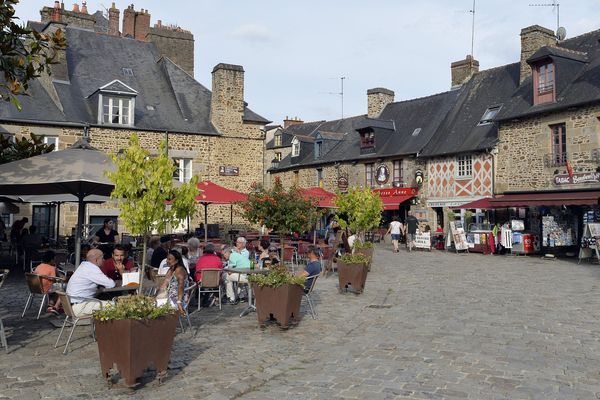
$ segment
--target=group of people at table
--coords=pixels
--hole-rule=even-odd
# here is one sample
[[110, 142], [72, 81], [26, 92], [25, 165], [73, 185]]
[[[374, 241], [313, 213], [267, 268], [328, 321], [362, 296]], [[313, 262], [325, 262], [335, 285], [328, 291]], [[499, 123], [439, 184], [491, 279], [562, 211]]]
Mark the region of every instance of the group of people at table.
[[[268, 240], [261, 240], [251, 256], [247, 248], [247, 243], [245, 237], [238, 237], [234, 246], [224, 246], [207, 243], [201, 251], [199, 239], [193, 237], [180, 246], [172, 246], [171, 235], [167, 235], [152, 239], [146, 257], [153, 272], [150, 277], [165, 276], [156, 293], [157, 305], [168, 304], [182, 313], [190, 300], [188, 288], [196, 282], [202, 287], [202, 271], [206, 269], [228, 269], [222, 273], [222, 282], [226, 289], [227, 303], [234, 305], [239, 302], [240, 284], [248, 284], [246, 273], [230, 272], [235, 269], [250, 269], [256, 261], [256, 269], [269, 268], [280, 263], [278, 251]], [[108, 258], [101, 248], [82, 248], [82, 261], [66, 284], [42, 278], [43, 291], [50, 292], [63, 289], [69, 297], [75, 314], [87, 314], [104, 306], [107, 301], [85, 301], [97, 297], [100, 287], [109, 289], [114, 288], [125, 272], [135, 272], [134, 263], [122, 245], [112, 245], [112, 252]], [[308, 260], [305, 269], [297, 274], [310, 277], [317, 275], [322, 271], [319, 259], [320, 251], [318, 247], [310, 245], [307, 250]], [[48, 251], [42, 256], [42, 263], [35, 268], [34, 274], [56, 277], [57, 273], [54, 261], [54, 252]], [[47, 311], [57, 314], [60, 312], [60, 301], [55, 295], [50, 302]], [[208, 296], [204, 301], [209, 306], [216, 304], [217, 298]], [[306, 280], [305, 290], [309, 289], [312, 283], [312, 278]]]

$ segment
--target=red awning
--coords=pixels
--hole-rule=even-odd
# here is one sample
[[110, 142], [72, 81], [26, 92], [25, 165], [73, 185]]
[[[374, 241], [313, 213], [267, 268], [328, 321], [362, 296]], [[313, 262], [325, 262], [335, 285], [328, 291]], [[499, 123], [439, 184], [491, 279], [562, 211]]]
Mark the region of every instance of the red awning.
[[381, 199], [383, 203], [384, 209], [385, 210], [398, 210], [401, 203], [414, 197], [413, 195], [399, 195], [397, 196], [390, 196], [382, 197]]
[[317, 202], [317, 206], [321, 208], [336, 208], [336, 207], [333, 201], [335, 194], [327, 191], [322, 188], [318, 187], [314, 187], [310, 188], [301, 188], [299, 189], [302, 195], [305, 199], [315, 199]]
[[236, 191], [225, 188], [210, 181], [202, 181], [204, 182], [199, 182], [197, 186], [201, 193], [196, 197], [196, 201], [207, 204], [229, 204], [240, 201], [243, 201], [247, 199], [247, 195]]
[[578, 205], [598, 205], [598, 201], [600, 197], [600, 191], [583, 191], [579, 192], [571, 191], [566, 191], [562, 192], [547, 192], [520, 194], [511, 194], [501, 195], [491, 199], [490, 202], [493, 208], [510, 207], [545, 206]]
[[492, 206], [490, 202], [491, 198], [483, 198], [474, 201], [463, 204], [457, 207], [452, 207], [450, 208], [463, 209], [491, 209], [496, 207]]

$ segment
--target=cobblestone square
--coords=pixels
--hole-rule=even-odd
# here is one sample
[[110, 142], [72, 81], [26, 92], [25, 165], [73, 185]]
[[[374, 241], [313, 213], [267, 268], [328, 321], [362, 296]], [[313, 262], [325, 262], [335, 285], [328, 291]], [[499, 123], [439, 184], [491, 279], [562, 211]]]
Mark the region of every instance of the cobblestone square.
[[273, 325], [261, 330], [254, 314], [240, 318], [239, 313], [244, 305], [207, 308], [191, 314], [195, 332], [177, 333], [168, 377], [162, 386], [155, 385], [150, 377], [133, 393], [118, 384], [109, 390], [101, 377], [96, 345], [92, 340], [89, 327], [77, 328], [69, 354], [62, 356], [62, 347], [53, 348], [59, 330], [50, 323], [61, 319], [47, 315], [36, 321], [34, 307], [24, 317], [20, 316], [28, 294], [22, 274], [14, 269], [8, 283], [0, 290], [1, 313], [7, 330], [9, 352], [0, 351], [0, 399], [143, 399], [235, 399], [591, 399], [600, 398], [600, 301], [599, 297], [600, 265], [578, 264], [570, 260], [544, 260], [538, 257], [490, 256], [441, 252], [393, 252], [382, 244], [378, 249], [363, 295], [338, 294], [336, 275], [319, 279], [314, 296], [319, 317], [316, 321], [306, 315], [297, 327], [283, 332]]

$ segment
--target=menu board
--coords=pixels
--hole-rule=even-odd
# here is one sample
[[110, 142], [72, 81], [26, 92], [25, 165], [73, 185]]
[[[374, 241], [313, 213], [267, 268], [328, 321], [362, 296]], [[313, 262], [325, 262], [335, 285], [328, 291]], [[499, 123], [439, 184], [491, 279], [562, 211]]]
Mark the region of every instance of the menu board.
[[466, 235], [461, 223], [457, 221], [451, 221], [450, 224], [451, 232], [455, 247], [457, 251], [462, 250], [468, 250], [469, 246], [466, 239]]
[[430, 232], [420, 232], [422, 233], [417, 233], [415, 236], [415, 248], [431, 249], [431, 237]]

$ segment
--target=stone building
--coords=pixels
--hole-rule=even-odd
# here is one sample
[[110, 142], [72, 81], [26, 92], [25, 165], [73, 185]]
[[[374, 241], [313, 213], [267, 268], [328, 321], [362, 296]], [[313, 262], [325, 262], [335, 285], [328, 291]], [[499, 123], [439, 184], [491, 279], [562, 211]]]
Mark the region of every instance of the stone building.
[[[60, 63], [52, 66], [52, 74], [32, 82], [28, 96], [21, 98], [23, 112], [7, 106], [0, 108], [0, 132], [18, 137], [32, 132], [43, 135], [46, 142], [56, 143], [57, 149], [64, 149], [85, 135], [94, 147], [114, 154], [127, 145], [128, 138], [135, 132], [143, 146], [155, 153], [161, 140], [168, 139], [169, 155], [179, 167], [178, 178], [185, 182], [195, 175], [201, 180], [209, 180], [231, 189], [247, 192], [253, 182], [262, 181], [263, 128], [269, 121], [250, 110], [244, 100], [244, 69], [240, 65], [217, 64], [212, 71], [212, 91], [193, 79], [193, 38], [184, 31], [161, 27], [150, 28], [150, 15], [147, 10], [135, 11], [131, 5], [124, 11], [122, 32], [117, 31], [119, 11], [113, 6], [109, 11], [109, 22], [105, 31], [99, 31], [88, 25], [87, 10], [81, 9], [67, 12], [57, 3], [47, 23], [30, 23], [44, 33], [58, 28], [65, 29], [68, 46], [59, 57]], [[118, 217], [120, 209], [110, 201], [102, 206], [89, 206], [88, 221], [95, 223], [107, 216]], [[230, 208], [226, 206], [210, 206], [209, 223], [230, 224]], [[53, 207], [39, 204], [32, 209], [35, 224], [45, 225], [55, 211]], [[191, 54], [182, 53], [185, 69], [170, 58], [167, 41], [172, 39], [174, 50], [183, 39], [182, 47], [189, 47]], [[76, 216], [71, 206], [61, 213], [66, 230], [73, 226]], [[219, 169], [224, 166], [236, 167], [237, 174], [222, 174]], [[166, 34], [157, 40], [158, 32], [173, 32], [169, 39]], [[234, 224], [244, 223], [239, 215], [234, 214]], [[192, 222], [193, 227], [204, 218], [199, 214]], [[42, 9], [42, 18], [47, 19], [48, 9]], [[30, 210], [24, 210], [25, 215], [31, 215]], [[81, 20], [86, 23], [82, 26], [77, 23]]]

